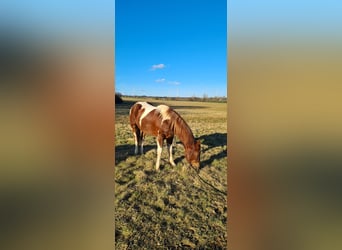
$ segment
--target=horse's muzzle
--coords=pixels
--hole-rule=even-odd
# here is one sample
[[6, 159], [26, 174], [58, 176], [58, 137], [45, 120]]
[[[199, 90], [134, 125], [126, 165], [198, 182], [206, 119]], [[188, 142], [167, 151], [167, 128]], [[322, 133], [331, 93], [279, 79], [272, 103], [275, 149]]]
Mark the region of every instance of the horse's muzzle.
[[198, 162], [191, 162], [191, 166], [197, 169], [199, 169], [200, 165], [200, 163]]

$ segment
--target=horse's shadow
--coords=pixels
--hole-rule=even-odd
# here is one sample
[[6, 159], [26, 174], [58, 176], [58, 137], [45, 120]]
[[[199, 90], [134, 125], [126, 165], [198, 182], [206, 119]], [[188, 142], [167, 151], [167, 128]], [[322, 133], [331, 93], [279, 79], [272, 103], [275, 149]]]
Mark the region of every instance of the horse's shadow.
[[223, 146], [227, 145], [227, 133], [212, 133], [214, 134], [204, 135], [203, 135], [198, 138], [201, 142], [201, 144], [205, 145], [209, 148], [212, 147]]
[[212, 155], [207, 159], [203, 161], [201, 161], [201, 165], [200, 169], [204, 168], [206, 166], [210, 166], [214, 160], [219, 160], [225, 157], [227, 157], [227, 150], [224, 150], [224, 146], [228, 145], [227, 144], [227, 133], [215, 133], [207, 135], [203, 135], [198, 138], [201, 142], [201, 143], [204, 147], [203, 151], [202, 149], [202, 154], [214, 147], [222, 147], [222, 151], [216, 154]]
[[[127, 157], [132, 156], [140, 156], [140, 147], [137, 155], [135, 155], [134, 151], [135, 149], [135, 145], [127, 144], [122, 144], [124, 145], [119, 145], [115, 146], [115, 163], [117, 164], [122, 161], [126, 159]], [[144, 145], [144, 150], [143, 148], [144, 153], [143, 155], [152, 150], [156, 150], [156, 145]]]

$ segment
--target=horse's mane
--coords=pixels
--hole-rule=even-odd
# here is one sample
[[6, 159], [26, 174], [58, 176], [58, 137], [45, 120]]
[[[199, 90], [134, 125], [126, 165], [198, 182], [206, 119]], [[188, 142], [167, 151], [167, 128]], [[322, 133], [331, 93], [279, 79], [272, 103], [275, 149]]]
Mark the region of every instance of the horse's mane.
[[174, 134], [184, 143], [189, 144], [187, 143], [191, 143], [194, 141], [194, 137], [192, 132], [190, 128], [183, 118], [174, 110], [168, 106], [164, 105], [159, 105], [157, 108], [159, 111], [160, 118], [164, 121], [168, 120], [169, 121], [170, 129], [173, 130]]
[[171, 127], [173, 128], [175, 134], [176, 134], [181, 140], [180, 135], [184, 134], [185, 131], [186, 133], [186, 134], [190, 135], [191, 139], [195, 139], [194, 138], [193, 134], [190, 128], [186, 122], [177, 112], [172, 109], [169, 109], [170, 118], [171, 123]]

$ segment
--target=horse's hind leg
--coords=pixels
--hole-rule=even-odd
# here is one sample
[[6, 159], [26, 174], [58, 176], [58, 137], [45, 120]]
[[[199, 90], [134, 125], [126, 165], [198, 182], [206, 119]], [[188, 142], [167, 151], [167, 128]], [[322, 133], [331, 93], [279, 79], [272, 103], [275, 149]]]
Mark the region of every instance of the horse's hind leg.
[[140, 135], [139, 139], [140, 147], [140, 153], [143, 154], [143, 150], [144, 136], [143, 132], [141, 132]]
[[172, 146], [177, 146], [176, 139], [176, 137], [174, 135], [172, 142]]
[[134, 152], [136, 156], [138, 153], [138, 147], [140, 134], [139, 127], [138, 129], [135, 125], [133, 128], [133, 132], [135, 144], [135, 150]]
[[172, 166], [176, 166], [176, 164], [174, 162], [172, 153], [173, 147], [173, 139], [174, 139], [173, 137], [169, 137], [168, 139], [167, 137], [167, 144], [169, 157], [169, 161]]

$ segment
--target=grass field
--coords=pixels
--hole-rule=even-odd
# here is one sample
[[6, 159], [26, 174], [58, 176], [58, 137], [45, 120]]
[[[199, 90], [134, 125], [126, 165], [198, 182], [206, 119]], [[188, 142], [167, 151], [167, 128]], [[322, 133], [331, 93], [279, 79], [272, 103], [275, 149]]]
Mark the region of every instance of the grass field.
[[[116, 104], [115, 137], [115, 249], [227, 249], [227, 196], [222, 193], [227, 193], [227, 103], [214, 103], [183, 101], [168, 101], [149, 99], [124, 98], [124, 103]], [[129, 124], [129, 109], [134, 102], [143, 100], [155, 105], [164, 104], [171, 106], [186, 120], [196, 138], [201, 140], [201, 168], [199, 174], [203, 180], [199, 178], [194, 170], [189, 168], [184, 157], [184, 148], [178, 140], [174, 152], [176, 167], [172, 167], [168, 161], [166, 145], [164, 145], [159, 173], [155, 171], [156, 151], [155, 137], [146, 136], [144, 146], [144, 155], [134, 155], [134, 140]], [[216, 191], [211, 185], [220, 191]]]

